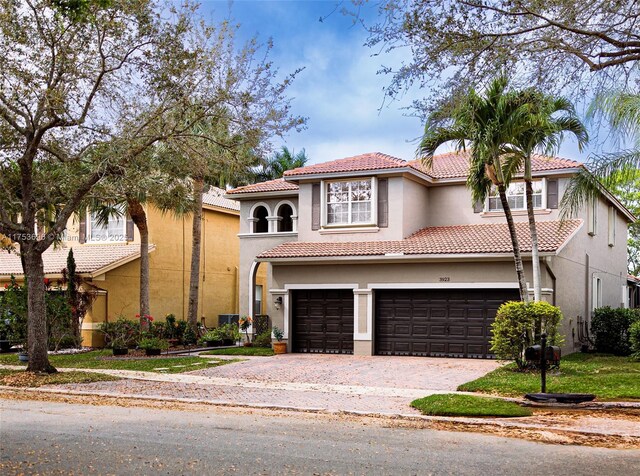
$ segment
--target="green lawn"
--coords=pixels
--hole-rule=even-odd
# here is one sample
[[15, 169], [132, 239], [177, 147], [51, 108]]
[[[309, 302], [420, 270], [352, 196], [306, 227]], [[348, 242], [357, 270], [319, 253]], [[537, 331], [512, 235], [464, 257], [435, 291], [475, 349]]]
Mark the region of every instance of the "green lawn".
[[275, 354], [272, 348], [258, 347], [233, 347], [235, 348], [230, 348], [207, 351], [200, 353], [203, 355], [227, 355], [250, 356], [271, 356]]
[[120, 378], [112, 376], [96, 373], [76, 371], [64, 372], [60, 372], [52, 374], [37, 374], [20, 370], [12, 370], [0, 369], [0, 385], [4, 385], [16, 387], [39, 387], [45, 385], [67, 384], [78, 383], [87, 383], [101, 381], [109, 381], [120, 380]]
[[470, 416], [520, 417], [533, 415], [531, 409], [521, 406], [516, 403], [496, 398], [486, 397], [479, 397], [468, 395], [446, 394], [428, 396], [420, 399], [414, 400], [411, 405], [426, 415], [443, 416]]
[[[179, 373], [223, 365], [235, 362], [238, 360], [227, 360], [205, 359], [196, 356], [178, 357], [165, 357], [130, 359], [105, 359], [112, 356], [112, 351], [106, 349], [77, 354], [61, 355], [50, 355], [50, 362], [54, 367], [63, 368], [83, 368], [129, 370], [168, 373]], [[17, 365], [21, 364], [18, 360], [16, 354], [2, 354], [0, 358], [0, 364], [6, 364]]]
[[[640, 362], [631, 362], [628, 358], [605, 355], [576, 353], [562, 358], [559, 370], [547, 372], [547, 393], [591, 393], [596, 395], [599, 400], [640, 400]], [[478, 379], [459, 386], [457, 390], [464, 391], [487, 393], [508, 396], [519, 396], [540, 391], [540, 372], [514, 372], [515, 364], [509, 364], [490, 373]]]

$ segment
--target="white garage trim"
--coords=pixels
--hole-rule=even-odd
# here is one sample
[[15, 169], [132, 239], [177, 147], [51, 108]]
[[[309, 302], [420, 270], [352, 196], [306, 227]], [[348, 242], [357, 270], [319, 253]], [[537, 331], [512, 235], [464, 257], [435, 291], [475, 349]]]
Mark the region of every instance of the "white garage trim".
[[370, 289], [451, 289], [516, 289], [519, 287], [517, 282], [488, 282], [484, 283], [446, 282], [439, 282], [437, 283], [369, 283], [367, 287]]

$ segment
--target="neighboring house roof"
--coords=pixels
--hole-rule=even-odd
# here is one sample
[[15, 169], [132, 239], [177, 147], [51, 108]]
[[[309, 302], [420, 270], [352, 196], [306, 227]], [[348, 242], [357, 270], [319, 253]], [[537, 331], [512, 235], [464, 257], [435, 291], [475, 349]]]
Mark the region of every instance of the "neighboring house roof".
[[203, 204], [236, 211], [240, 211], [240, 205], [237, 201], [228, 199], [223, 196], [227, 193], [223, 189], [216, 187], [211, 186], [207, 193], [203, 194]]
[[630, 274], [628, 274], [627, 279], [628, 282], [633, 283], [639, 286], [640, 286], [640, 278]]
[[279, 192], [282, 191], [297, 191], [299, 187], [295, 184], [285, 181], [281, 178], [272, 180], [240, 187], [227, 191], [227, 195], [251, 193]]
[[[76, 263], [76, 271], [81, 274], [95, 276], [139, 258], [140, 254], [140, 244], [110, 244], [108, 245], [85, 245], [73, 247], [73, 252]], [[60, 275], [67, 265], [67, 258], [70, 248], [55, 248], [51, 247], [43, 253], [44, 271], [45, 275]], [[14, 253], [0, 253], [0, 276], [7, 276], [12, 275], [21, 276], [23, 272], [20, 257]], [[149, 246], [150, 251], [156, 248], [153, 244]]]
[[[402, 240], [390, 241], [348, 242], [287, 242], [259, 255], [258, 259], [267, 260], [274, 259], [382, 256], [421, 255], [491, 255], [513, 253], [510, 237], [506, 223], [464, 225], [432, 227], [424, 228]], [[582, 220], [568, 220], [564, 222], [556, 221], [537, 222], [540, 253], [557, 253], [582, 225]], [[517, 222], [516, 227], [521, 249], [524, 253], [532, 251], [528, 222]]]

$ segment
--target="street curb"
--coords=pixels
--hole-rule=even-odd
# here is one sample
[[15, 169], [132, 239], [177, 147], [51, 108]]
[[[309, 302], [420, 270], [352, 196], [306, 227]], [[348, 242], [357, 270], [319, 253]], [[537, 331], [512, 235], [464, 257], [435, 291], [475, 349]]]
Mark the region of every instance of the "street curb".
[[0, 391], [7, 391], [15, 393], [24, 392], [39, 394], [64, 395], [108, 398], [116, 400], [121, 399], [157, 402], [166, 402], [190, 404], [201, 404], [219, 407], [282, 411], [301, 412], [339, 416], [340, 415], [375, 418], [385, 418], [397, 421], [434, 422], [468, 425], [479, 427], [488, 426], [519, 430], [560, 432], [591, 437], [615, 437], [640, 439], [640, 436], [630, 435], [611, 432], [592, 431], [583, 429], [579, 430], [563, 427], [545, 425], [541, 424], [517, 422], [487, 418], [473, 418], [434, 416], [394, 413], [339, 410], [331, 410], [324, 408], [286, 406], [255, 403], [245, 403], [185, 398], [149, 396], [125, 394], [118, 394], [106, 392], [90, 392], [56, 389], [45, 389], [29, 387], [13, 387], [0, 385]]

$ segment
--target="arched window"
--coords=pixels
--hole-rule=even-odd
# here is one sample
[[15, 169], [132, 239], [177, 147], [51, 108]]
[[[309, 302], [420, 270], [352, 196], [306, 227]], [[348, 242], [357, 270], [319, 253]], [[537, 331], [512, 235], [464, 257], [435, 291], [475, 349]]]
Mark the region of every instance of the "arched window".
[[293, 232], [293, 221], [292, 217], [293, 215], [293, 211], [292, 207], [288, 204], [283, 204], [278, 208], [277, 215], [282, 218], [278, 223], [278, 232]]
[[256, 219], [254, 223], [254, 233], [268, 233], [269, 229], [267, 217], [268, 215], [268, 210], [263, 206], [259, 206], [254, 209], [253, 218]]

